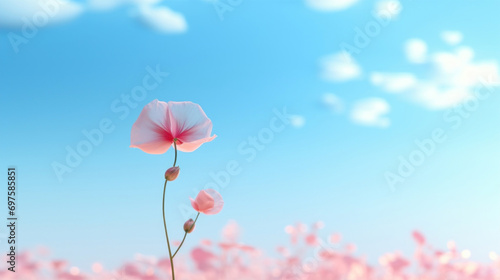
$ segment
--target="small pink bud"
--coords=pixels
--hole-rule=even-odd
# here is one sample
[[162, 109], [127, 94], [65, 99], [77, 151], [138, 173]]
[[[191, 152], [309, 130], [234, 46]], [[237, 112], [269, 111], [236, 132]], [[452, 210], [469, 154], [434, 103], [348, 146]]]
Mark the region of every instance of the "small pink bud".
[[195, 226], [193, 219], [189, 219], [189, 220], [185, 222], [184, 227], [184, 231], [188, 233], [190, 233], [194, 230]]
[[178, 177], [180, 170], [180, 169], [177, 165], [176, 167], [172, 167], [168, 169], [165, 173], [165, 179], [168, 181], [173, 181]]

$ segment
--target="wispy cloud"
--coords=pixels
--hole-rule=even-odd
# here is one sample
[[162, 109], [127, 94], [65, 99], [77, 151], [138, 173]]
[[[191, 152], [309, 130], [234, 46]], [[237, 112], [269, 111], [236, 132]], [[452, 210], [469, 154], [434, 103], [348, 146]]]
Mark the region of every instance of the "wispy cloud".
[[306, 122], [305, 117], [304, 117], [300, 115], [291, 115], [289, 118], [290, 123], [293, 127], [298, 128], [302, 128], [304, 126]]
[[160, 3], [163, 0], [89, 0], [88, 3], [89, 9], [96, 10], [108, 10], [116, 8], [122, 5], [152, 5]]
[[[482, 83], [486, 83], [490, 85], [498, 85], [500, 80], [499, 75], [498, 63], [496, 60], [476, 61], [474, 59], [475, 54], [472, 48], [465, 46], [459, 46], [450, 51], [444, 51], [431, 53], [427, 53], [427, 45], [423, 40], [417, 39], [412, 39], [406, 43], [405, 49], [409, 63], [425, 63], [431, 70], [425, 78], [418, 78], [416, 74], [408, 73], [371, 73], [371, 80], [372, 84], [390, 93], [400, 93], [406, 96], [410, 99], [430, 109], [443, 109], [455, 106], [460, 103], [465, 101], [473, 96], [474, 89]], [[455, 38], [452, 42], [458, 42]]]
[[378, 1], [375, 6], [375, 14], [379, 17], [384, 17], [392, 19], [397, 18], [397, 16], [401, 13], [402, 9], [402, 7], [401, 3], [397, 0], [381, 0], [383, 1]]
[[461, 32], [457, 31], [445, 31], [441, 33], [441, 37], [443, 40], [444, 41], [450, 45], [457, 45], [462, 42], [463, 38], [463, 34]]
[[181, 33], [187, 31], [187, 24], [185, 19], [182, 14], [173, 11], [166, 7], [157, 7], [146, 5], [140, 7], [139, 14], [139, 19], [145, 24], [155, 30], [165, 33]]
[[368, 98], [357, 101], [354, 105], [351, 112], [351, 120], [356, 123], [361, 125], [385, 128], [390, 125], [390, 119], [386, 116], [390, 111], [390, 106], [384, 99], [378, 98]]
[[427, 45], [423, 40], [419, 39], [409, 39], [405, 44], [405, 53], [407, 58], [409, 62], [417, 64], [425, 63], [427, 61], [428, 57], [428, 49]]
[[333, 112], [338, 113], [342, 113], [344, 109], [344, 105], [342, 100], [337, 96], [331, 93], [325, 93], [321, 98], [321, 103], [328, 109]]
[[327, 80], [335, 82], [341, 82], [346, 81], [360, 77], [362, 72], [361, 68], [350, 54], [346, 52], [339, 52], [326, 57], [321, 59], [322, 73], [322, 77]]
[[0, 3], [0, 28], [10, 28], [19, 29], [25, 26], [40, 27], [63, 22], [74, 19], [84, 11], [84, 7], [80, 4], [75, 2], [63, 0], [49, 0], [45, 1], [33, 0], [2, 0]]
[[399, 93], [413, 88], [417, 85], [418, 81], [414, 75], [410, 73], [383, 73], [375, 72], [370, 75], [370, 79], [371, 83], [382, 88], [385, 91], [392, 93]]
[[358, 0], [306, 0], [307, 5], [312, 8], [317, 10], [324, 11], [337, 11], [346, 9], [358, 2]]
[[121, 0], [89, 0], [88, 3], [88, 7], [91, 11], [92, 10], [104, 11], [113, 9], [125, 3], [125, 1]]
[[179, 33], [187, 31], [187, 24], [183, 15], [166, 7], [157, 5], [163, 0], [90, 0], [85, 5], [69, 0], [2, 0], [0, 3], [0, 28], [24, 29], [30, 26], [34, 28], [39, 28], [56, 23], [60, 23], [74, 19], [81, 14], [87, 11], [108, 11], [123, 5], [130, 5], [135, 11], [135, 16], [140, 22], [153, 29], [163, 33]]

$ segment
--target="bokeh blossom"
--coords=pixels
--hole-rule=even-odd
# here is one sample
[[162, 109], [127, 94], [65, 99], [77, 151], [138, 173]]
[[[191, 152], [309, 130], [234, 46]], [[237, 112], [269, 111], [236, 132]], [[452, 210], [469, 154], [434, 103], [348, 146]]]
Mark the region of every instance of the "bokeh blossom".
[[224, 203], [222, 197], [218, 192], [213, 189], [207, 189], [199, 192], [199, 193], [195, 199], [190, 198], [192, 206], [196, 211], [209, 215], [213, 215], [218, 213], [222, 210]]
[[[342, 242], [339, 233], [322, 232], [318, 229], [300, 224], [287, 226], [285, 231], [290, 237], [290, 244], [276, 244], [277, 255], [270, 256], [265, 254], [265, 250], [242, 243], [238, 237], [241, 230], [236, 222], [232, 221], [223, 229], [220, 241], [203, 239], [189, 251], [179, 255], [177, 263], [176, 273], [179, 279], [208, 280], [299, 280], [453, 280], [500, 280], [500, 258], [496, 252], [490, 252], [489, 261], [483, 263], [471, 260], [463, 253], [469, 250], [460, 250], [454, 242], [449, 242], [440, 248], [424, 242], [425, 238], [422, 233], [415, 231], [412, 235], [416, 246], [414, 255], [406, 256], [398, 252], [388, 252], [380, 255], [378, 259], [373, 256], [367, 259], [365, 254], [345, 249], [354, 245]], [[32, 252], [20, 252], [16, 274], [5, 270], [6, 262], [0, 263], [0, 280], [107, 280], [111, 279], [134, 280], [156, 280], [169, 279], [170, 265], [169, 259], [137, 254], [135, 258], [126, 262], [115, 269], [111, 269], [100, 263], [95, 263], [86, 268], [76, 267], [66, 260], [50, 260], [47, 253], [42, 254], [39, 249]]]

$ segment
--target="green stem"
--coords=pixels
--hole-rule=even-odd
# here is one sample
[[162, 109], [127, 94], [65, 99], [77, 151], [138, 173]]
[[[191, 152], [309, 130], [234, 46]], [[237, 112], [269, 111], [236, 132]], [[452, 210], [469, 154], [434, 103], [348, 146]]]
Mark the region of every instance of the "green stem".
[[[166, 190], [167, 180], [165, 180], [163, 192], [162, 212], [164, 225], [165, 234], [168, 248], [170, 262], [171, 266], [172, 280], [175, 280], [175, 275], [173, 259], [168, 235], [167, 226], [165, 216], [165, 198]], [[175, 158], [174, 159], [173, 167], [175, 167], [177, 160], [177, 148], [176, 143], [177, 139], [174, 139]]]
[[177, 159], [177, 148], [176, 143], [177, 139], [174, 139], [174, 143], [175, 155], [173, 166], [174, 167], [175, 167]]
[[189, 231], [191, 231], [192, 229], [195, 225], [198, 218], [200, 214], [200, 213], [199, 211], [196, 217], [194, 222], [188, 230], [188, 231], [186, 231], [181, 243], [180, 244], [179, 246], [172, 256], [172, 260], [173, 259], [182, 246], [184, 242]]
[[165, 216], [165, 194], [166, 190], [167, 180], [165, 180], [163, 193], [163, 197], [162, 210], [164, 226], [167, 243], [169, 254], [171, 266], [172, 280], [175, 280], [175, 276], [173, 259], [171, 251], [167, 229], [166, 221]]

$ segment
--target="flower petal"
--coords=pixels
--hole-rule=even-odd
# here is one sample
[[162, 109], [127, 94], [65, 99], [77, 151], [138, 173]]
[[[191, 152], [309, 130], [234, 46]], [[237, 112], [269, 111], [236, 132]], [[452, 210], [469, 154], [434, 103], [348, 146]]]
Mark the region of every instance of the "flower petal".
[[201, 146], [203, 144], [207, 142], [209, 142], [216, 138], [216, 135], [214, 135], [210, 137], [203, 138], [199, 140], [191, 142], [184, 142], [181, 144], [177, 144], [177, 148], [179, 151], [186, 152], [191, 152], [195, 150]]
[[214, 200], [205, 190], [201, 190], [203, 191], [200, 191], [195, 200], [196, 203], [198, 207], [198, 211], [204, 213], [207, 211], [211, 210], [214, 206]]
[[168, 104], [157, 100], [154, 100], [145, 106], [135, 123], [133, 124], [131, 134], [131, 147], [139, 148], [140, 149], [147, 153], [154, 154], [161, 154], [166, 152], [173, 143], [173, 138], [170, 132], [170, 116], [168, 112]]
[[200, 211], [198, 205], [194, 199], [190, 198], [191, 204], [194, 210], [198, 212]]
[[214, 206], [209, 210], [202, 213], [209, 215], [213, 215], [218, 213], [222, 210], [224, 203], [222, 196], [215, 190], [213, 189], [206, 189], [205, 192], [209, 194], [207, 195], [210, 195], [214, 201]]
[[168, 108], [170, 123], [169, 127], [173, 137], [179, 139], [182, 143], [189, 142], [193, 142], [210, 137], [212, 129], [212, 123], [199, 105], [191, 102], [168, 102]]

